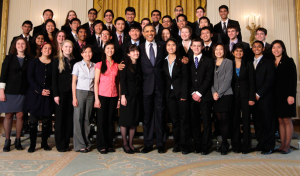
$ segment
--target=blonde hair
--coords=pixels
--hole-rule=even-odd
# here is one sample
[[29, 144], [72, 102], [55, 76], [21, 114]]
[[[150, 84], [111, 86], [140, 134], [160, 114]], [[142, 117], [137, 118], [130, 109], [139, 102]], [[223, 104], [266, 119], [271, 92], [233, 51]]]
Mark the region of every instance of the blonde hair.
[[[74, 47], [74, 46], [72, 42], [72, 41], [66, 39], [66, 40], [63, 41], [60, 49], [59, 52], [58, 58], [59, 62], [58, 68], [60, 73], [65, 69], [65, 57], [64, 57], [62, 49], [64, 44], [66, 43], [70, 43], [72, 46], [73, 49]], [[73, 55], [71, 52], [71, 57], [73, 57]]]

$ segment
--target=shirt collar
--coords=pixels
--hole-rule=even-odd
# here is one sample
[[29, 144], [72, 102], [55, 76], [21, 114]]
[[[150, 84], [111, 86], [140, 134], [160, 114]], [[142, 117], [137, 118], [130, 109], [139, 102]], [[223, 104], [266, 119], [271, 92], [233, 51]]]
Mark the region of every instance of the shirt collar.
[[79, 41], [78, 39], [78, 43], [81, 48], [81, 44], [86, 45], [86, 41], [82, 42], [84, 43], [79, 42]]
[[[29, 36], [28, 34], [27, 39], [29, 42], [30, 35]], [[26, 35], [22, 34], [23, 38], [25, 38], [25, 36]]]
[[120, 35], [122, 36], [123, 39], [124, 31], [122, 34], [119, 34], [116, 32], [117, 37], [119, 38]]
[[238, 38], [237, 37], [234, 41], [230, 41], [230, 43], [232, 43], [236, 44], [238, 42]]
[[[229, 19], [228, 17], [226, 21], [225, 20], [226, 27], [227, 27]], [[224, 21], [221, 20], [221, 24], [223, 25]]]
[[[82, 60], [81, 63], [84, 67], [86, 64], [84, 60]], [[90, 64], [89, 68], [93, 67], [94, 65], [93, 61], [92, 63], [91, 61]]]
[[254, 62], [256, 59], [258, 63], [259, 62], [263, 56], [262, 54], [260, 57], [256, 58], [254, 56]]
[[199, 59], [201, 59], [202, 55], [202, 52], [201, 54], [196, 56], [194, 54], [193, 56], [195, 61], [195, 57], [197, 57]]
[[[191, 39], [189, 42], [189, 48], [191, 45]], [[183, 42], [182, 40], [182, 44], [183, 46]]]
[[151, 42], [148, 42], [146, 39], [146, 46], [149, 46], [150, 44], [151, 43], [154, 45], [155, 43], [155, 39]]
[[[106, 64], [110, 65], [109, 64], [109, 62], [106, 58]], [[112, 59], [111, 63], [112, 61], [112, 66], [114, 64], [114, 60]]]
[[71, 31], [72, 35], [74, 36], [78, 35], [76, 34]]
[[140, 41], [134, 42], [131, 38], [131, 43], [133, 44], [137, 43], [137, 46], [139, 46]]
[[96, 39], [98, 39], [99, 36], [101, 40], [101, 35], [99, 35], [95, 34]]
[[264, 48], [266, 46], [266, 42], [264, 42]]
[[89, 26], [90, 28], [91, 24], [94, 24], [92, 23], [89, 21], [88, 20]]
[[204, 43], [204, 47], [208, 46], [211, 47], [212, 41], [207, 45]]

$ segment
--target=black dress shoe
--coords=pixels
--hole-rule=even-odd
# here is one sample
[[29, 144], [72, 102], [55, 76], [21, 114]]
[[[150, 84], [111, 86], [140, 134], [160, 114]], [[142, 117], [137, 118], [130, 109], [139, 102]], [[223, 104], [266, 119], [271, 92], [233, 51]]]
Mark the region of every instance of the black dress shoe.
[[35, 147], [30, 146], [28, 150], [28, 153], [33, 153], [35, 151]]
[[209, 150], [205, 149], [203, 151], [202, 149], [201, 155], [208, 155], [209, 154]]
[[250, 153], [250, 151], [242, 151], [242, 154], [246, 154]]
[[202, 150], [199, 148], [195, 148], [194, 151], [194, 153], [201, 153]]
[[72, 151], [68, 148], [70, 147], [64, 149], [67, 151]]
[[23, 147], [22, 147], [20, 138], [16, 138], [14, 144], [15, 144], [15, 148], [18, 150], [23, 150]]
[[175, 146], [172, 151], [172, 152], [177, 153], [175, 152], [180, 152], [181, 151], [180, 147], [176, 146]]
[[10, 139], [6, 139], [5, 142], [5, 146], [4, 144], [3, 151], [5, 152], [9, 152], [10, 150], [11, 140]]
[[127, 146], [129, 149], [127, 151], [123, 145], [123, 151], [128, 154], [134, 154], [134, 153], [131, 149], [131, 148]]
[[241, 153], [241, 151], [239, 150], [231, 150], [235, 153]]
[[163, 146], [158, 146], [158, 153], [165, 153], [165, 150]]
[[108, 152], [115, 152], [115, 149], [114, 148], [110, 148], [109, 147]]
[[227, 155], [228, 153], [228, 147], [224, 145], [222, 145], [221, 150], [221, 155]]
[[264, 150], [260, 153], [264, 155], [272, 154], [274, 152], [271, 150]]
[[289, 148], [288, 151], [284, 151], [283, 149], [280, 153], [283, 154], [289, 154], [291, 151]]
[[106, 149], [104, 150], [99, 150], [99, 149], [97, 150], [101, 153], [99, 154], [107, 154], [108, 153]]
[[[41, 146], [42, 149], [43, 147], [45, 151], [51, 151], [52, 150], [47, 143], [42, 143]], [[66, 150], [64, 149], [63, 149], [64, 151]]]
[[134, 146], [133, 150], [131, 147], [131, 150], [135, 153], [140, 153], [140, 151], [136, 148]]
[[276, 149], [272, 152], [276, 153], [275, 152], [281, 153], [283, 151], [279, 149]]
[[89, 152], [92, 150], [90, 148], [86, 148], [86, 151]]
[[189, 150], [184, 148], [182, 150], [182, 154], [184, 155], [189, 154]]
[[141, 151], [141, 153], [148, 153], [154, 149], [149, 147], [144, 147]]
[[66, 150], [64, 149], [57, 149], [58, 152], [66, 152]]

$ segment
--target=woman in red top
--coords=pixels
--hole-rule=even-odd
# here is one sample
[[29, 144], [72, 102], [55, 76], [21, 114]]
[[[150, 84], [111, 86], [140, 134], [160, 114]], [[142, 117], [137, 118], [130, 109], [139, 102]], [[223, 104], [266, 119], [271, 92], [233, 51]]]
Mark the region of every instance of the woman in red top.
[[120, 100], [118, 91], [120, 90], [119, 85], [118, 64], [114, 62], [114, 58], [115, 48], [113, 43], [107, 43], [104, 47], [104, 51], [102, 57], [102, 61], [97, 63], [95, 66], [95, 77], [94, 86], [95, 100], [94, 107], [97, 108], [97, 147], [98, 151], [102, 154], [106, 154], [108, 152], [114, 152], [113, 143], [114, 130], [113, 119], [116, 113], [116, 109], [120, 108]]

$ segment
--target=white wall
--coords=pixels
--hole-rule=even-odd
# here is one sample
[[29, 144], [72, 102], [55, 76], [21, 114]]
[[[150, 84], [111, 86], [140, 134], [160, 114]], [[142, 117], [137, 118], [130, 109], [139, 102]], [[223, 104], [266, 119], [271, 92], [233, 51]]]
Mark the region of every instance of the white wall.
[[10, 0], [9, 3], [8, 29], [7, 42], [7, 53], [10, 46], [10, 43], [13, 37], [21, 34], [22, 32], [21, 26], [24, 21], [29, 20], [33, 22], [33, 26], [37, 26], [43, 23], [41, 16], [45, 9], [51, 9], [54, 13], [54, 19], [56, 22], [57, 27], [59, 30], [64, 23], [66, 17], [69, 10], [73, 10], [77, 13], [77, 17], [81, 20], [82, 24], [88, 21], [87, 13], [90, 8], [93, 8], [93, 0]]

